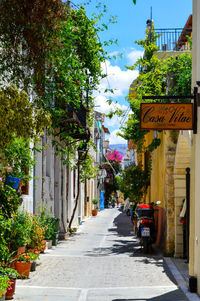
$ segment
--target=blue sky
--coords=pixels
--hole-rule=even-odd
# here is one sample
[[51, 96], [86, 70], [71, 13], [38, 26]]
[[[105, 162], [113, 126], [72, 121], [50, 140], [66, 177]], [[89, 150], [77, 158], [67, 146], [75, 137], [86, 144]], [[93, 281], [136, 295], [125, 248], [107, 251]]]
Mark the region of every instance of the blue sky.
[[[143, 38], [145, 34], [146, 24], [146, 20], [150, 18], [150, 12], [152, 6], [152, 12], [155, 28], [183, 28], [189, 16], [192, 12], [192, 0], [138, 0], [136, 5], [133, 4], [132, 0], [102, 0], [101, 2], [107, 6], [107, 12], [105, 16], [105, 24], [110, 16], [114, 16], [117, 20], [117, 24], [111, 24], [108, 31], [104, 31], [100, 36], [101, 40], [118, 39], [118, 46], [114, 45], [110, 46], [107, 50], [110, 54], [123, 53], [123, 58], [105, 62], [102, 67], [108, 74], [108, 80], [103, 80], [100, 86], [100, 92], [96, 98], [96, 110], [107, 113], [110, 109], [105, 99], [110, 96], [104, 93], [104, 88], [108, 88], [108, 82], [111, 88], [115, 89], [115, 94], [111, 97], [113, 101], [117, 101], [119, 103], [116, 105], [126, 111], [128, 106], [128, 104], [125, 98], [128, 93], [129, 86], [131, 83], [138, 75], [137, 71], [126, 70], [125, 65], [129, 66], [134, 64], [138, 57], [142, 55], [142, 50], [135, 44], [135, 40], [139, 40]], [[112, 120], [105, 119], [105, 124], [109, 129], [111, 133], [110, 138], [110, 144], [119, 143], [124, 143], [124, 141], [119, 137], [116, 134], [120, 126], [121, 118], [114, 117]], [[85, 8], [89, 17], [94, 11], [99, 12], [95, 7], [99, 0], [74, 0], [74, 4], [90, 2]]]

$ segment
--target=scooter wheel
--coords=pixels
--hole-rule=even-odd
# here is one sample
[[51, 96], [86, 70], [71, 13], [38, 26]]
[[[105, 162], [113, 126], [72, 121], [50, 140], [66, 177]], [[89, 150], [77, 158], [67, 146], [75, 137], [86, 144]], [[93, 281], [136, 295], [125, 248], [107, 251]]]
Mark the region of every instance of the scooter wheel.
[[144, 239], [143, 242], [143, 250], [145, 254], [147, 254], [149, 250], [149, 245], [148, 240]]

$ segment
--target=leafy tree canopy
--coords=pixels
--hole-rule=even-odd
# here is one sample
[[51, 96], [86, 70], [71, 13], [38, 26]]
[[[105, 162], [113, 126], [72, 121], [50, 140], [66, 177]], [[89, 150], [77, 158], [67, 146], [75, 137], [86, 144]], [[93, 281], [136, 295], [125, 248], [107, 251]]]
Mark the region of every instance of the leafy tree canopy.
[[142, 200], [142, 198], [146, 192], [147, 188], [149, 184], [149, 176], [147, 172], [143, 171], [142, 167], [140, 165], [136, 166], [137, 165], [133, 164], [127, 167], [123, 172], [121, 178], [118, 179], [119, 183], [119, 188], [124, 194], [126, 199], [128, 196], [132, 202], [138, 202]]
[[[56, 150], [68, 162], [72, 161], [70, 155], [74, 156], [74, 154], [84, 141], [91, 147], [89, 128], [92, 124], [93, 117], [92, 110], [94, 105], [93, 92], [97, 87], [100, 79], [105, 76], [102, 72], [101, 68], [101, 64], [105, 59], [107, 55], [103, 48], [98, 36], [98, 32], [107, 28], [104, 23], [103, 29], [99, 27], [98, 22], [101, 18], [102, 14], [91, 19], [87, 17], [84, 8], [73, 9], [70, 6], [70, 1], [64, 2], [60, 0], [41, 1], [37, 0], [23, 0], [19, 2], [18, 0], [2, 0], [0, 3], [0, 10], [2, 17], [0, 21], [0, 85], [5, 84], [5, 81], [15, 85], [19, 89], [33, 95], [32, 104], [34, 111], [37, 116], [36, 131], [39, 131], [39, 121], [44, 124], [45, 112], [50, 118], [48, 133], [52, 135], [53, 139], [53, 144]], [[30, 133], [31, 127], [26, 131], [22, 131], [25, 133]], [[74, 122], [77, 119], [82, 122]]]

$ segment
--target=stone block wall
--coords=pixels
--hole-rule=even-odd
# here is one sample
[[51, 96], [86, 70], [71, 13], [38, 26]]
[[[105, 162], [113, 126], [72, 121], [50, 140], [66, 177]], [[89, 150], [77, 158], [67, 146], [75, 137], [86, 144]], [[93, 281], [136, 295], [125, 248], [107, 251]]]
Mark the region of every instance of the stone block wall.
[[168, 150], [165, 155], [166, 155], [166, 182], [165, 186], [166, 212], [166, 253], [171, 254], [174, 252], [175, 234], [175, 223], [174, 216], [175, 218], [174, 193], [174, 168], [175, 154], [175, 150]]

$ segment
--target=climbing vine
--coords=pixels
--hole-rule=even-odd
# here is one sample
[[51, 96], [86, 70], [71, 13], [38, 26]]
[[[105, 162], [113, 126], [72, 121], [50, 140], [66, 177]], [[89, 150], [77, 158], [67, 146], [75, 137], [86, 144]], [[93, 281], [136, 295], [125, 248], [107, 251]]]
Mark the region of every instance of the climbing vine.
[[[145, 136], [149, 131], [140, 131], [140, 106], [141, 102], [152, 102], [152, 100], [143, 100], [142, 96], [153, 95], [157, 96], [160, 95], [191, 95], [191, 66], [192, 60], [191, 53], [181, 53], [175, 57], [171, 57], [163, 60], [159, 59], [155, 54], [158, 49], [156, 45], [156, 39], [159, 38], [155, 35], [154, 26], [151, 28], [147, 28], [145, 40], [137, 41], [135, 42], [144, 48], [144, 56], [138, 60], [134, 66], [126, 68], [133, 70], [139, 68], [139, 77], [132, 83], [128, 100], [133, 113], [131, 115], [122, 130], [122, 137], [128, 140], [132, 139], [137, 146], [138, 152], [150, 151], [151, 154], [160, 144], [160, 139], [157, 137], [153, 138], [151, 143], [146, 146], [145, 143]], [[165, 100], [159, 100], [161, 102], [165, 102]]]

